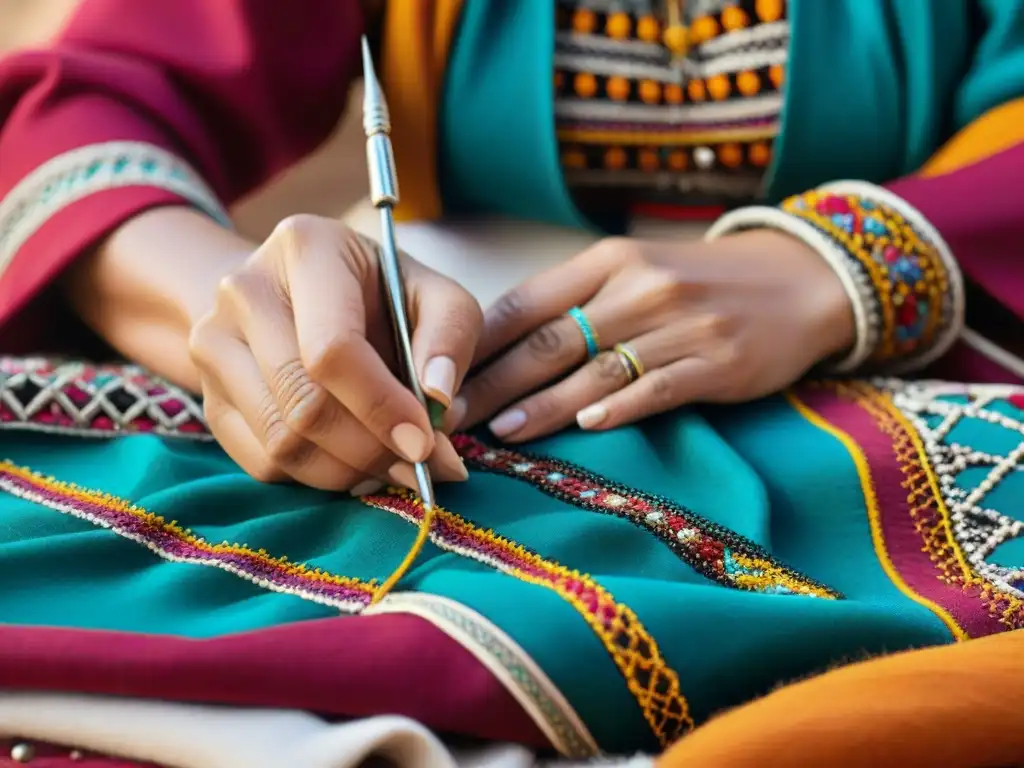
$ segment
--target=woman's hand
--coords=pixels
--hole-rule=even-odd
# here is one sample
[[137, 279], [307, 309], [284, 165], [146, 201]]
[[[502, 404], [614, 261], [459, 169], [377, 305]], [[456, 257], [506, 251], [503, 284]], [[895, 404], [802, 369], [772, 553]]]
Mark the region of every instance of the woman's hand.
[[[207, 418], [212, 432], [229, 455], [254, 478], [269, 482], [291, 479], [321, 489], [368, 492], [387, 482], [416, 487], [411, 463], [429, 459], [437, 480], [463, 480], [467, 472], [446, 436], [433, 430], [424, 408], [394, 374], [393, 335], [378, 276], [377, 244], [335, 221], [313, 216], [297, 216], [286, 219], [243, 265], [221, 281], [213, 310], [194, 326], [190, 340], [191, 356], [199, 371]], [[428, 395], [449, 406], [472, 359], [483, 319], [477, 301], [459, 286], [406, 256], [403, 260], [416, 366]]]
[[[605, 240], [566, 263], [529, 280], [499, 300], [488, 313], [476, 359], [485, 361], [501, 351], [501, 355], [468, 380], [449, 415], [462, 429], [498, 414], [490, 423], [491, 432], [508, 441], [524, 441], [557, 431], [576, 420], [584, 429], [608, 429], [696, 401], [742, 402], [780, 390], [802, 376], [811, 366], [851, 345], [854, 336], [852, 312], [841, 283], [823, 259], [796, 238], [769, 230], [758, 230], [707, 243], [678, 243], [615, 239]], [[607, 351], [588, 363], [585, 340], [577, 323], [565, 314], [573, 306], [581, 307], [605, 351], [621, 342], [630, 344], [646, 371], [632, 383], [617, 353]]]

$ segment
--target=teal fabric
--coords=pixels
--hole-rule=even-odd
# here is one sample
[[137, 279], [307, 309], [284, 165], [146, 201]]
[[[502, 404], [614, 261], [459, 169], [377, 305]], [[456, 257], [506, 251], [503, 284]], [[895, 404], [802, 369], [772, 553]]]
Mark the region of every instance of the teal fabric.
[[[620, 517], [594, 512], [548, 496], [519, 478], [474, 471], [468, 482], [439, 488], [441, 506], [569, 568], [588, 573], [638, 615], [677, 675], [697, 721], [763, 693], [778, 683], [869, 654], [948, 642], [952, 633], [936, 614], [903, 595], [886, 575], [876, 555], [857, 471], [846, 448], [831, 434], [809, 422], [781, 396], [743, 407], [683, 411], [637, 426], [594, 435], [570, 431], [528, 446], [534, 453], [566, 460], [634, 489], [662, 495], [757, 542], [796, 570], [844, 594], [843, 600], [739, 591], [710, 581], [679, 560], [659, 538]], [[138, 435], [105, 441], [0, 432], [5, 456], [16, 464], [89, 489], [99, 489], [181, 524], [211, 542], [239, 542], [341, 575], [383, 579], [399, 561], [413, 538], [414, 528], [394, 515], [349, 498], [300, 488], [261, 485], [246, 476], [215, 446]], [[230, 573], [207, 566], [165, 561], [141, 544], [41, 504], [0, 493], [0, 615], [8, 623], [96, 628], [209, 637], [332, 615], [334, 610], [291, 595], [271, 592]], [[605, 749], [615, 753], [658, 748], [636, 703], [600, 641], [576, 610], [549, 590], [524, 583], [463, 556], [429, 547], [399, 588], [445, 595], [478, 610], [519, 642], [566, 695]]]
[[[768, 197], [773, 201], [833, 180], [850, 178], [883, 183], [915, 171], [957, 130], [1004, 101], [1024, 95], [1024, 0], [789, 0], [791, 41], [780, 133], [768, 177]], [[454, 46], [441, 111], [441, 174], [446, 210], [483, 212], [576, 226], [591, 225], [567, 195], [556, 150], [551, 91], [554, 14], [547, 0], [524, 0], [518, 3], [484, 0], [466, 4]], [[605, 231], [622, 231], [623, 221], [600, 221]]]

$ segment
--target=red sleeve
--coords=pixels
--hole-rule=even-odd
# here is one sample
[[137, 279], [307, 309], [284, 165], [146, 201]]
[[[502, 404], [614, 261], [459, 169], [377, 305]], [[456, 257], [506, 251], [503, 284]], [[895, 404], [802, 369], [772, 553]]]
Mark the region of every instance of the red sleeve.
[[[172, 0], [87, 0], [49, 49], [18, 53], [0, 61], [0, 331], [9, 331], [12, 317], [46, 286], [72, 259], [128, 218], [152, 206], [185, 203], [216, 213], [314, 149], [339, 121], [349, 85], [358, 70], [362, 16], [358, 0]], [[0, 344], [7, 350], [27, 343], [4, 332]]]

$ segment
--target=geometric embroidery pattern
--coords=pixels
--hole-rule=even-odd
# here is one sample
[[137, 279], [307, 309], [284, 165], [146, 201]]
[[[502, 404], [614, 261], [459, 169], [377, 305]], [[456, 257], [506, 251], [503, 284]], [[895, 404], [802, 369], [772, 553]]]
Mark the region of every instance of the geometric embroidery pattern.
[[[1021, 539], [1020, 520], [1023, 516], [1024, 480], [1020, 467], [1024, 391], [1017, 387], [875, 380], [870, 384], [859, 381], [822, 383], [818, 385], [861, 408], [889, 442], [901, 478], [904, 513], [890, 504], [881, 511], [883, 521], [896, 526], [884, 539], [897, 535], [897, 528], [908, 528], [917, 544], [904, 540], [896, 567], [915, 579], [927, 573], [939, 590], [928, 587], [928, 580], [918, 582], [913, 591], [958, 614], [955, 620], [963, 637], [973, 637], [1007, 629], [1024, 629], [1024, 602], [1020, 563], [1024, 558], [1019, 546], [1012, 564], [1000, 563], [1000, 547], [1015, 544]], [[979, 606], [981, 615], [975, 619], [971, 604]], [[914, 566], [923, 556], [926, 567]], [[955, 597], [942, 589], [955, 589]]]
[[57, 362], [42, 358], [4, 358], [0, 359], [0, 427], [70, 434], [86, 437], [110, 437], [112, 433], [146, 433], [211, 441], [200, 403], [186, 392], [134, 365], [94, 365], [75, 361]]
[[[1016, 539], [1024, 539], [1024, 517], [1011, 517], [989, 503], [998, 490], [1003, 490], [1001, 497], [1015, 500], [1018, 514], [1024, 509], [1024, 465], [1024, 390], [1005, 386], [959, 385], [891, 381], [883, 384], [895, 405], [913, 425], [921, 438], [950, 514], [952, 534], [972, 569], [995, 586], [1024, 600], [1024, 565], [1000, 565], [996, 553], [1000, 547]], [[971, 421], [975, 432], [986, 433], [988, 452], [961, 441]]]

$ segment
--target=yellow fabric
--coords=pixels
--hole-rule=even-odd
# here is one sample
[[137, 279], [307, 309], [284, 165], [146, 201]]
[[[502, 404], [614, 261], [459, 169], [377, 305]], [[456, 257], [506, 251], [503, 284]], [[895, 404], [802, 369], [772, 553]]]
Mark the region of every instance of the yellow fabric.
[[382, 51], [382, 83], [391, 111], [392, 135], [399, 181], [400, 202], [395, 211], [397, 220], [432, 220], [440, 217], [442, 209], [437, 162], [437, 119], [449, 52], [462, 6], [462, 0], [389, 0], [385, 17]]
[[987, 112], [967, 126], [943, 146], [923, 167], [917, 175], [927, 178], [944, 175], [976, 163], [1024, 141], [1024, 97], [1003, 104]]

